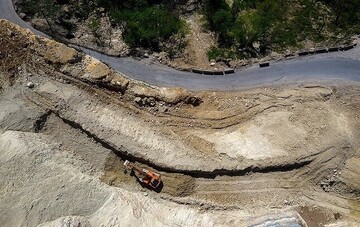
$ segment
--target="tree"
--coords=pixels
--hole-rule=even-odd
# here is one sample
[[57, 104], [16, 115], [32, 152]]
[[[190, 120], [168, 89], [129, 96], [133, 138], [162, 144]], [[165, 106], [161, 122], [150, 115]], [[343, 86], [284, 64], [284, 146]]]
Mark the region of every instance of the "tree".
[[228, 46], [232, 44], [233, 42], [231, 35], [229, 35], [233, 25], [234, 21], [230, 11], [227, 11], [223, 9], [221, 9], [214, 14], [212, 18], [213, 22], [213, 29], [217, 32], [219, 36], [219, 40], [224, 46]]
[[33, 14], [38, 13], [39, 16], [45, 19], [49, 26], [52, 31], [52, 29], [51, 21], [53, 21], [56, 17], [60, 11], [60, 6], [56, 4], [56, 1], [52, 0], [30, 0], [28, 3], [27, 7]]
[[222, 26], [218, 24], [218, 21], [215, 22], [216, 18], [214, 18], [215, 15], [220, 12], [220, 14], [224, 14], [224, 12], [230, 12], [230, 8], [228, 4], [227, 4], [225, 0], [205, 0], [204, 7], [204, 12], [208, 22], [211, 29], [215, 30], [216, 29], [220, 26]]
[[335, 18], [334, 23], [336, 26], [343, 27], [343, 28], [355, 26], [359, 26], [360, 20], [360, 1], [358, 0], [321, 0], [330, 6], [333, 10]]

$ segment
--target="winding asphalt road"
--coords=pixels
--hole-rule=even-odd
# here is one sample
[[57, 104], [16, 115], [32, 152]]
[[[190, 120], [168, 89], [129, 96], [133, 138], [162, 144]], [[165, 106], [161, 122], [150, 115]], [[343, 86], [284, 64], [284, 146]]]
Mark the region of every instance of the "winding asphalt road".
[[[118, 71], [126, 75], [131, 78], [143, 81], [150, 84], [159, 86], [182, 87], [191, 90], [236, 90], [253, 87], [260, 86], [278, 85], [288, 83], [317, 82], [335, 83], [344, 81], [349, 82], [360, 82], [360, 47], [345, 52], [323, 54], [296, 58], [291, 60], [272, 62], [270, 67], [262, 68], [255, 66], [242, 70], [237, 71], [233, 74], [222, 76], [201, 75], [188, 72], [179, 71], [162, 65], [150, 64], [145, 61], [140, 61], [130, 58], [120, 58], [112, 57], [84, 48], [80, 48], [86, 53], [102, 61]], [[38, 35], [49, 37], [47, 35], [35, 29], [25, 22], [16, 14], [11, 0], [0, 0], [0, 18], [9, 20], [25, 28], [28, 28]]]

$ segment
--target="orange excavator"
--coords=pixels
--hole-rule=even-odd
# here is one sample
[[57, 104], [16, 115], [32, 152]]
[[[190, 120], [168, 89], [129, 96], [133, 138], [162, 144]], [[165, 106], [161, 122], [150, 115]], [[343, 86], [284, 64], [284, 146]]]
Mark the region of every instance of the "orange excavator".
[[139, 179], [139, 181], [149, 186], [154, 189], [156, 189], [161, 183], [161, 178], [160, 174], [153, 172], [149, 170], [137, 167], [135, 164], [130, 162], [131, 161], [126, 160], [124, 163], [124, 165], [126, 168], [127, 169], [134, 172], [135, 176]]

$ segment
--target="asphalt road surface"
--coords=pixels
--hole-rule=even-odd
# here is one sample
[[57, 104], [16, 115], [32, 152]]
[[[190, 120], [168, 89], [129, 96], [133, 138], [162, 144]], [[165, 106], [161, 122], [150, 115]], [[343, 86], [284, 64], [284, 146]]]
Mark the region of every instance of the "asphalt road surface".
[[[314, 82], [335, 83], [346, 81], [349, 82], [360, 82], [360, 47], [344, 52], [322, 54], [295, 58], [291, 60], [285, 60], [277, 62], [271, 62], [269, 67], [261, 68], [257, 65], [241, 70], [237, 70], [235, 74], [221, 75], [202, 75], [189, 72], [178, 71], [172, 68], [156, 64], [151, 64], [147, 61], [139, 61], [132, 58], [120, 58], [112, 57], [84, 48], [80, 48], [86, 53], [102, 61], [118, 71], [131, 78], [143, 81], [150, 84], [159, 86], [182, 87], [191, 90], [236, 90], [258, 86], [266, 86], [290, 83]], [[0, 18], [9, 20], [25, 28], [28, 28], [38, 35], [45, 36], [45, 34], [36, 30], [18, 16], [15, 11], [11, 0], [0, 0]]]

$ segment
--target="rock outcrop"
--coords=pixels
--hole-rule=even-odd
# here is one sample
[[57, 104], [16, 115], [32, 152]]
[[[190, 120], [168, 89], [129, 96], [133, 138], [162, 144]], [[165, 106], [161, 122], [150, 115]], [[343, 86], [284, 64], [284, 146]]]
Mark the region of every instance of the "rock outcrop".
[[173, 105], [181, 102], [186, 104], [199, 105], [201, 102], [200, 98], [196, 97], [190, 92], [180, 88], [162, 88], [150, 85], [134, 80], [128, 78], [124, 75], [115, 71], [100, 61], [63, 44], [46, 38], [39, 37], [30, 32], [6, 20], [0, 20], [0, 25], [3, 29], [0, 32], [1, 44], [8, 45], [12, 43], [12, 47], [5, 48], [1, 54], [7, 56], [6, 62], [0, 63], [0, 67], [6, 71], [12, 70], [15, 66], [13, 65], [30, 64], [39, 64], [43, 63], [57, 71], [86, 82], [108, 88], [122, 93], [128, 95], [131, 100], [135, 97], [152, 97], [153, 99]]

